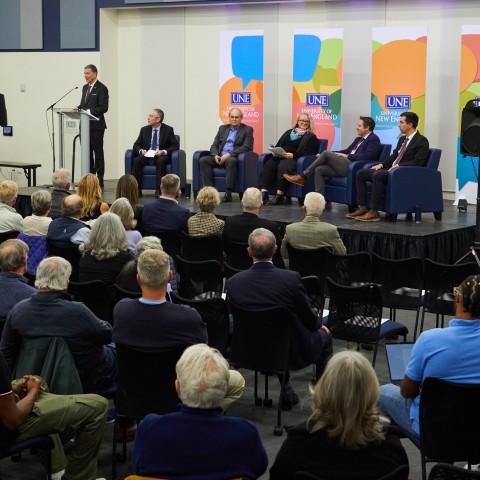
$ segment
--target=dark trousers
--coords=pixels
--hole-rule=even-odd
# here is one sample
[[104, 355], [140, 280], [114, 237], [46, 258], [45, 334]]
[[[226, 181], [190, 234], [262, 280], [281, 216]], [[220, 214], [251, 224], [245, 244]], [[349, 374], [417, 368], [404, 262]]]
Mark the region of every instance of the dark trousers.
[[104, 161], [103, 138], [104, 140], [104, 130], [90, 130], [90, 173], [96, 174], [99, 180], [103, 181], [105, 168]]
[[201, 171], [203, 179], [203, 186], [215, 186], [213, 168], [226, 168], [226, 187], [227, 191], [233, 191], [235, 187], [235, 183], [237, 174], [237, 157], [229, 157], [226, 161], [222, 166], [217, 165], [214, 158], [210, 155], [201, 157], [199, 161]]
[[265, 162], [260, 179], [260, 188], [268, 190], [270, 186], [274, 185], [276, 180], [277, 189], [284, 192], [290, 183], [282, 177], [284, 173], [293, 174], [296, 170], [297, 162], [296, 158], [290, 159], [275, 157], [271, 157]]
[[[166, 168], [170, 161], [170, 155], [162, 155], [154, 158], [156, 166], [156, 190], [160, 190], [160, 185], [161, 179], [166, 173]], [[147, 165], [150, 158], [144, 157], [143, 155], [134, 158], [133, 163], [133, 173], [141, 191], [142, 185], [142, 179], [144, 166]]]
[[382, 169], [378, 170], [374, 170], [370, 168], [362, 169], [358, 172], [356, 177], [357, 195], [357, 205], [367, 205], [367, 182], [372, 182], [372, 196], [370, 202], [370, 209], [379, 211], [382, 206], [383, 198], [388, 180], [388, 170]]
[[348, 173], [348, 169], [351, 162], [346, 158], [337, 155], [333, 152], [329, 151], [324, 151], [321, 155], [317, 156], [316, 160], [303, 172], [303, 176], [310, 177], [314, 172], [315, 176], [315, 191], [324, 194], [325, 186], [325, 178], [342, 177], [346, 177]]

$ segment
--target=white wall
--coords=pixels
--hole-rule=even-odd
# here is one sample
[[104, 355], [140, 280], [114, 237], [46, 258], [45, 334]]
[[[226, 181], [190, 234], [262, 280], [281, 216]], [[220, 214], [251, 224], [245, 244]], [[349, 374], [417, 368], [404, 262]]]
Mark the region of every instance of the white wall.
[[[106, 178], [118, 178], [123, 172], [123, 151], [132, 145], [151, 108], [160, 107], [166, 112], [165, 122], [173, 126], [181, 138], [189, 160], [195, 150], [209, 147], [218, 125], [218, 43], [220, 30], [262, 29], [265, 33], [264, 105], [265, 109], [264, 144], [272, 142], [290, 124], [293, 36], [295, 28], [340, 27], [344, 29], [344, 69], [342, 106], [342, 144], [349, 142], [355, 134], [354, 126], [359, 115], [370, 113], [371, 49], [372, 27], [393, 26], [428, 26], [426, 119], [422, 119], [431, 145], [443, 149], [441, 165], [444, 190], [454, 190], [455, 184], [456, 141], [458, 133], [458, 99], [461, 25], [480, 21], [480, 3], [475, 0], [431, 0], [427, 2], [408, 0], [333, 1], [281, 5], [255, 5], [185, 8], [162, 8], [103, 10], [101, 14], [101, 53], [0, 53], [0, 91], [6, 95], [10, 123], [14, 126], [14, 138], [0, 137], [0, 159], [13, 161], [36, 160], [44, 165], [39, 174], [40, 182], [47, 182], [51, 173], [51, 156], [43, 111], [70, 87], [83, 84], [83, 65], [95, 62], [99, 68], [99, 78], [109, 87], [111, 105], [106, 117], [108, 128], [105, 137], [106, 159]], [[75, 91], [59, 105], [70, 106], [79, 102]], [[27, 93], [19, 93], [20, 82], [27, 82]], [[416, 72], [399, 72], [400, 75], [414, 75]]]

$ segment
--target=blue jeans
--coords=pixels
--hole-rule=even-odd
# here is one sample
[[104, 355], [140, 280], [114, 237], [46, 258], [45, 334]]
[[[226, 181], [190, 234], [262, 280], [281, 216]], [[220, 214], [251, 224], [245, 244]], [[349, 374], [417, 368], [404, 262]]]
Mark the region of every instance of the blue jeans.
[[404, 430], [409, 432], [413, 436], [419, 438], [419, 434], [412, 429], [412, 422], [410, 418], [410, 407], [413, 399], [403, 397], [400, 392], [400, 388], [396, 385], [390, 384], [380, 386], [380, 392], [379, 407], [383, 413]]

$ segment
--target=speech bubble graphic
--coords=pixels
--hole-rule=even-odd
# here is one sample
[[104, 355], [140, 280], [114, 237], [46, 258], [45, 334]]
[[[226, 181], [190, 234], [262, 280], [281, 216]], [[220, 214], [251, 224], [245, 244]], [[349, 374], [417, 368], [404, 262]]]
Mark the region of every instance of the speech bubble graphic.
[[245, 89], [249, 82], [253, 80], [263, 81], [263, 56], [264, 40], [263, 36], [238, 36], [233, 38], [231, 48], [232, 72], [237, 77], [242, 78], [242, 88]]
[[293, 77], [293, 82], [305, 82], [310, 80], [313, 78], [319, 57], [321, 48], [321, 40], [317, 36], [296, 34], [298, 35], [294, 35], [294, 54]]

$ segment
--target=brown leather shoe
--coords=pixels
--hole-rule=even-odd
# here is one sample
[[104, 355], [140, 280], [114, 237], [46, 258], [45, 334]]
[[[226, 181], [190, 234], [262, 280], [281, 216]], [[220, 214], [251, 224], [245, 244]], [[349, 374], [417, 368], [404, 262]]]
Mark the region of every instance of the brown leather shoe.
[[353, 219], [354, 219], [357, 217], [365, 215], [367, 212], [367, 211], [359, 209], [357, 209], [357, 210], [353, 212], [346, 215], [346, 218]]
[[283, 177], [290, 182], [301, 186], [303, 187], [305, 184], [305, 178], [300, 175], [296, 174], [295, 175], [283, 174]]
[[380, 221], [380, 214], [378, 213], [374, 213], [370, 211], [369, 212], [362, 216], [358, 216], [354, 219], [364, 222], [371, 222]]

